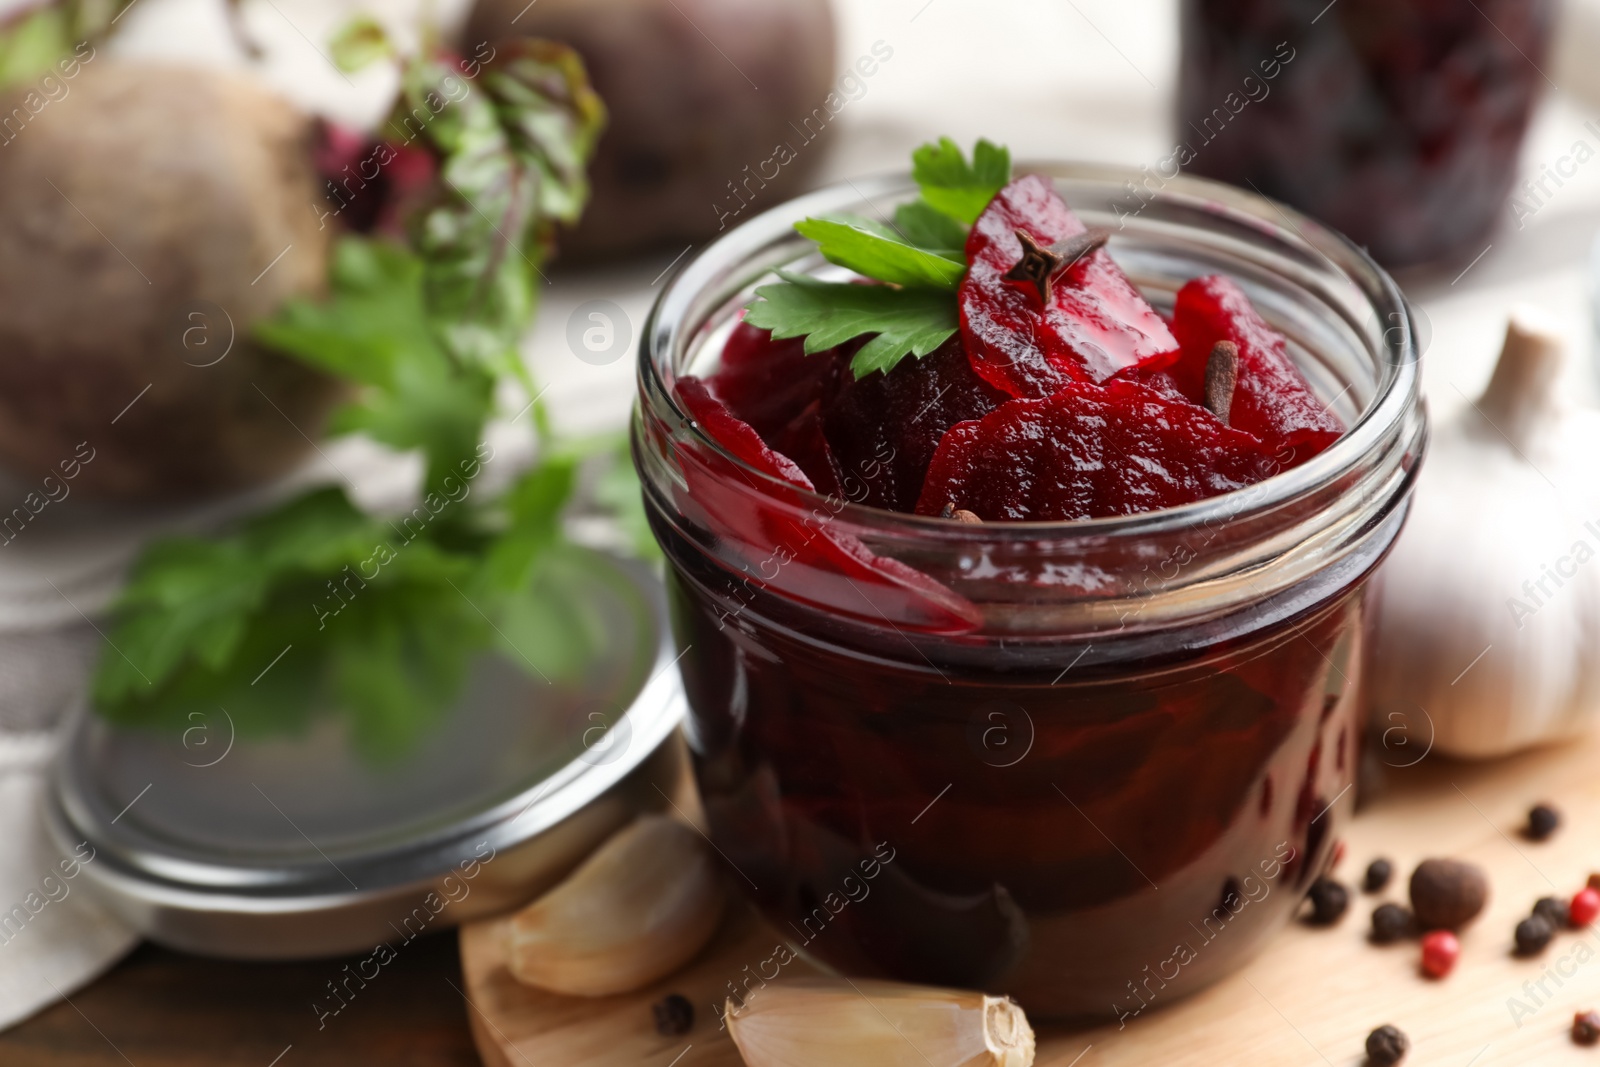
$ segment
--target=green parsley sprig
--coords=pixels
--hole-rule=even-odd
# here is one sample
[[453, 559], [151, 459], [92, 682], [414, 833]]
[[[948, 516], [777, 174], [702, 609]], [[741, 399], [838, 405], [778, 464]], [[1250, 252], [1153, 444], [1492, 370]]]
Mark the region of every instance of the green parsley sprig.
[[891, 221], [876, 221], [855, 216], [809, 218], [795, 225], [798, 232], [816, 242], [823, 258], [882, 285], [827, 281], [778, 270], [780, 281], [757, 288], [745, 320], [779, 338], [805, 337], [804, 351], [814, 354], [856, 337], [874, 335], [851, 360], [856, 378], [877, 371], [888, 371], [909, 355], [922, 358], [948, 339], [959, 328], [954, 294], [967, 270], [964, 249], [970, 225], [1011, 177], [1010, 152], [983, 139], [977, 142], [970, 163], [954, 141], [944, 137], [936, 144], [923, 145], [913, 153], [913, 177], [919, 188], [919, 198], [897, 206]]
[[193, 715], [227, 708], [241, 734], [299, 728], [319, 706], [343, 712], [358, 748], [381, 760], [407, 751], [456, 695], [473, 660], [493, 647], [546, 680], [569, 676], [589, 662], [605, 637], [568, 575], [572, 548], [561, 523], [586, 462], [600, 451], [620, 452], [615, 441], [555, 441], [538, 401], [531, 402], [539, 462], [492, 496], [476, 481], [493, 456], [483, 441], [498, 385], [511, 379], [536, 395], [515, 347], [535, 311], [535, 282], [557, 224], [575, 222], [588, 194], [584, 171], [605, 116], [574, 52], [543, 41], [505, 47], [464, 96], [450, 65], [425, 57], [408, 62], [398, 114], [412, 113], [415, 101], [449, 99], [422, 132], [439, 168], [436, 195], [416, 212], [406, 244], [348, 235], [335, 246], [326, 300], [294, 300], [254, 331], [257, 342], [351, 382], [352, 396], [332, 417], [332, 433], [362, 433], [394, 449], [420, 452], [426, 464], [419, 506], [389, 518], [365, 514], [337, 487], [310, 491], [219, 536], [173, 538], [151, 545], [136, 564], [115, 609], [110, 644], [98, 666], [91, 693], [98, 712], [119, 723], [182, 729]]

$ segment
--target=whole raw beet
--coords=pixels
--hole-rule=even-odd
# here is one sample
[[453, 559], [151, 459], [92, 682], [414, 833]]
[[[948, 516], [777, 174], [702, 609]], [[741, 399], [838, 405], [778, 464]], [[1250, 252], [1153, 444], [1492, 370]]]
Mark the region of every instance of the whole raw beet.
[[623, 252], [669, 241], [700, 241], [794, 195], [821, 152], [814, 140], [827, 129], [845, 97], [865, 90], [867, 83], [859, 74], [835, 96], [835, 26], [828, 0], [538, 0], [478, 0], [464, 31], [461, 52], [474, 55], [479, 47], [522, 34], [567, 42], [579, 52], [610, 117], [591, 167], [592, 199], [576, 231], [561, 243], [564, 253], [596, 255]]
[[206, 70], [124, 63], [103, 56], [83, 65], [63, 96], [32, 114], [26, 84], [1, 96], [0, 197], [0, 462], [33, 479], [55, 472], [85, 441], [95, 457], [78, 471], [74, 489], [129, 499], [192, 496], [245, 487], [280, 475], [306, 455], [341, 387], [335, 381], [252, 344], [247, 331], [288, 297], [322, 289], [331, 229], [320, 229], [313, 207], [321, 195], [308, 151], [309, 121], [283, 101], [242, 81]]

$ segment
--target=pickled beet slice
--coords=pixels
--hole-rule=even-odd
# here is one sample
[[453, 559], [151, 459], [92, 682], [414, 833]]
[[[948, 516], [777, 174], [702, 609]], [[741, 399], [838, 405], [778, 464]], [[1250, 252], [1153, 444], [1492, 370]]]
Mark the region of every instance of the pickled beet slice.
[[835, 351], [807, 355], [804, 350], [804, 337], [776, 340], [769, 333], [741, 321], [734, 326], [722, 350], [719, 369], [706, 380], [714, 393], [738, 418], [752, 427], [767, 442], [836, 386], [841, 367]]
[[947, 433], [934, 456], [916, 511], [934, 516], [950, 505], [976, 513], [983, 520], [1059, 521], [1132, 514], [1182, 505], [1252, 484], [1273, 474], [1272, 458], [1253, 436], [1226, 426], [1205, 410], [1129, 381], [1113, 380], [1101, 385], [1073, 382], [1045, 400], [1013, 399], [980, 420], [958, 424]]
[[848, 345], [809, 355], [804, 352], [804, 337], [774, 341], [769, 332], [741, 322], [734, 327], [722, 351], [720, 368], [707, 380], [712, 391], [741, 420], [749, 424], [770, 448], [790, 458], [803, 470], [820, 493], [835, 495], [841, 490], [819, 419], [825, 404], [848, 378], [848, 362], [859, 345]]
[[790, 493], [757, 479], [715, 451], [692, 444], [678, 449], [687, 489], [678, 491], [678, 505], [686, 516], [710, 530], [741, 562], [742, 577], [735, 583], [772, 590], [843, 615], [927, 632], [954, 633], [972, 631], [982, 620], [974, 605], [924, 574], [896, 560], [875, 555], [859, 539], [833, 527], [837, 510], [799, 492], [812, 490], [814, 484], [791, 459], [770, 449], [750, 425], [737, 417], [699, 378], [686, 377], [678, 383], [678, 397], [702, 430], [749, 467], [789, 483], [797, 491]]
[[1046, 397], [1072, 380], [1100, 381], [1127, 367], [1159, 367], [1176, 359], [1179, 344], [1103, 247], [1083, 257], [1055, 278], [1048, 307], [1041, 304], [1038, 290], [1004, 278], [1023, 255], [1023, 247], [1015, 232], [1020, 228], [1045, 247], [1086, 230], [1044, 176], [1028, 175], [1015, 180], [998, 193], [973, 225], [966, 247], [969, 268], [958, 292], [961, 332], [975, 371], [993, 385], [1014, 397]]
[[1238, 284], [1226, 276], [1212, 275], [1191, 280], [1178, 292], [1173, 326], [1182, 347], [1182, 357], [1167, 371], [1179, 391], [1195, 403], [1201, 399], [1206, 362], [1216, 341], [1229, 340], [1238, 346], [1237, 379], [1230, 414], [1230, 425], [1260, 438], [1269, 451], [1279, 456], [1280, 466], [1292, 466], [1319, 453], [1344, 433], [1342, 422], [1324, 407], [1289, 357], [1284, 337], [1265, 322]]
[[822, 426], [837, 464], [843, 494], [857, 502], [907, 513], [915, 508], [929, 464], [945, 432], [956, 423], [981, 417], [1011, 398], [975, 375], [958, 334], [921, 359], [904, 359], [888, 372], [875, 371], [858, 380], [848, 379], [822, 414]]

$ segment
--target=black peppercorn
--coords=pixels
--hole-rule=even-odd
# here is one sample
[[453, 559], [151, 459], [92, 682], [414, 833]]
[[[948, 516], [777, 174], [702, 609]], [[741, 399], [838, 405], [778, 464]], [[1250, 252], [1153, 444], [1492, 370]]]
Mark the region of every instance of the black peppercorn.
[[1391, 943], [1405, 937], [1412, 931], [1413, 919], [1411, 912], [1403, 906], [1393, 903], [1386, 903], [1377, 907], [1372, 914], [1371, 941], [1382, 944]]
[[667, 996], [652, 1006], [652, 1010], [657, 1032], [664, 1036], [680, 1036], [687, 1033], [692, 1029], [694, 1020], [694, 1009], [692, 1003], [684, 996], [674, 993]]
[[1554, 934], [1554, 929], [1545, 918], [1537, 914], [1523, 920], [1516, 926], [1514, 935], [1517, 953], [1521, 955], [1532, 955], [1541, 951], [1548, 945]]
[[1547, 896], [1538, 900], [1534, 906], [1532, 914], [1542, 918], [1547, 922], [1553, 931], [1561, 929], [1569, 925], [1569, 911], [1567, 902], [1557, 897]]
[[1391, 1025], [1383, 1025], [1373, 1030], [1367, 1037], [1366, 1046], [1368, 1061], [1374, 1067], [1389, 1067], [1400, 1062], [1409, 1050], [1409, 1040], [1403, 1032]]
[[1326, 877], [1320, 877], [1314, 882], [1307, 894], [1312, 906], [1311, 922], [1320, 925], [1330, 925], [1336, 922], [1342, 917], [1348, 906], [1348, 892], [1345, 886], [1337, 881]]
[[1582, 1045], [1593, 1045], [1600, 1041], [1600, 1015], [1593, 1011], [1576, 1013], [1572, 1028], [1572, 1038], [1575, 1043]]
[[1539, 804], [1529, 810], [1525, 834], [1530, 840], [1543, 841], [1550, 837], [1561, 823], [1561, 817], [1558, 811], [1546, 804]]
[[1363, 890], [1368, 893], [1377, 893], [1384, 889], [1391, 879], [1393, 872], [1392, 862], [1384, 858], [1373, 859], [1366, 870], [1363, 882]]

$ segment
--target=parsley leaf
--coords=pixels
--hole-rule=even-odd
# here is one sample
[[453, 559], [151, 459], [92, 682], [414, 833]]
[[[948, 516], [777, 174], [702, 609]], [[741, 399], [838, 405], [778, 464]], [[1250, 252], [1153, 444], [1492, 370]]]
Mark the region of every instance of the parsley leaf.
[[277, 317], [258, 325], [255, 335], [273, 348], [358, 385], [355, 398], [335, 412], [329, 427], [336, 433], [362, 432], [397, 450], [422, 449], [426, 464], [424, 492], [439, 492], [474, 453], [491, 410], [494, 378], [485, 368], [457, 364], [435, 339], [424, 311], [422, 260], [410, 251], [384, 242], [349, 236], [337, 244], [330, 273], [334, 296], [323, 303], [300, 298], [285, 305]]
[[940, 253], [965, 262], [964, 251], [968, 230], [961, 222], [935, 208], [924, 200], [919, 199], [901, 204], [895, 209], [895, 227], [911, 243], [926, 249], [949, 250]]
[[915, 246], [890, 229], [859, 217], [807, 218], [794, 227], [799, 233], [817, 242], [821, 254], [829, 261], [880, 281], [898, 285], [955, 290], [967, 270], [964, 258], [960, 253], [942, 253]]
[[943, 139], [915, 150], [913, 174], [921, 197], [896, 207], [892, 226], [853, 216], [809, 218], [795, 225], [797, 232], [815, 241], [824, 259], [884, 284], [871, 286], [826, 282], [779, 270], [781, 282], [756, 288], [756, 300], [747, 307], [746, 321], [781, 338], [806, 336], [805, 351], [813, 354], [860, 335], [875, 335], [852, 359], [851, 368], [857, 379], [876, 370], [888, 371], [907, 355], [925, 356], [950, 337], [959, 326], [953, 295], [966, 273], [965, 246], [970, 225], [1011, 177], [1009, 151], [980, 139], [970, 164], [953, 140]]
[[922, 145], [913, 154], [913, 177], [921, 189], [922, 199], [935, 209], [962, 223], [970, 225], [1011, 177], [1011, 164], [1008, 150], [985, 140], [977, 141], [970, 165], [958, 145], [947, 136], [935, 144]]
[[805, 335], [805, 352], [813, 354], [865, 333], [877, 333], [852, 359], [852, 369], [858, 378], [873, 371], [889, 369], [908, 353], [920, 357], [933, 351], [956, 331], [958, 324], [955, 303], [944, 291], [822, 281], [809, 276], [779, 271], [783, 284], [765, 285], [755, 291], [761, 300], [750, 307], [745, 320], [758, 327], [771, 330], [778, 339]]

